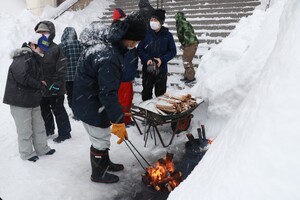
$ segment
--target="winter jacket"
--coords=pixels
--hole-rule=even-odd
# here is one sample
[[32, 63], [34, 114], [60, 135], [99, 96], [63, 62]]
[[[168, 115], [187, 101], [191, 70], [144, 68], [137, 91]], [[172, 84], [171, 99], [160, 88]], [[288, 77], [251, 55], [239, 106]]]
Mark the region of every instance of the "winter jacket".
[[179, 40], [183, 47], [188, 46], [194, 44], [198, 44], [199, 42], [192, 26], [186, 19], [183, 13], [182, 12], [178, 12], [175, 16], [176, 22], [177, 35]]
[[162, 62], [161, 66], [159, 67], [160, 71], [160, 73], [166, 74], [168, 71], [167, 66], [167, 62], [174, 58], [177, 52], [176, 49], [175, 43], [172, 35], [166, 27], [162, 26], [160, 31], [156, 33], [153, 29], [149, 29], [145, 38], [139, 44], [137, 48], [139, 56], [143, 65], [142, 71], [145, 72], [147, 71], [147, 61], [154, 58], [160, 58]]
[[122, 82], [128, 82], [133, 81], [137, 74], [138, 62], [138, 56], [136, 48], [133, 49], [128, 51], [124, 56], [124, 67], [123, 71]]
[[80, 36], [80, 39], [84, 47], [83, 55], [79, 60], [74, 82], [73, 97], [73, 103], [72, 107], [74, 115], [82, 121], [90, 125], [103, 128], [109, 127], [113, 123], [123, 123], [123, 113], [120, 105], [118, 101], [118, 91], [121, 80], [123, 64], [123, 56], [127, 49], [122, 45], [121, 41], [113, 42], [107, 39], [110, 38], [121, 38], [121, 36], [109, 37], [109, 34], [118, 34], [118, 31], [110, 32], [109, 28], [98, 22], [93, 22], [88, 28], [84, 29]]
[[77, 63], [83, 49], [82, 50], [82, 46], [80, 42], [77, 38], [77, 34], [74, 28], [72, 27], [66, 27], [61, 38], [61, 42], [60, 46], [62, 47], [64, 54], [67, 59], [67, 66], [66, 81], [73, 81], [75, 76]]
[[29, 108], [33, 108], [39, 106], [42, 96], [41, 90], [42, 86], [41, 79], [42, 81], [41, 75], [42, 77], [41, 66], [41, 57], [34, 52], [28, 47], [23, 47], [23, 48], [15, 50], [12, 55], [13, 61], [9, 68], [6, 85], [3, 101], [3, 103], [15, 106]]
[[50, 90], [50, 88], [43, 89], [43, 97], [49, 97], [59, 95], [64, 95], [65, 91], [65, 83], [66, 69], [67, 61], [63, 53], [63, 52], [62, 48], [55, 43], [54, 44], [53, 40], [55, 36], [55, 28], [53, 23], [49, 21], [43, 21], [39, 23], [38, 23], [35, 28], [36, 31], [40, 23], [43, 23], [47, 24], [47, 25], [50, 30], [50, 36], [48, 37], [49, 43], [49, 49], [47, 52], [46, 51], [44, 56], [42, 65], [43, 73], [44, 78], [48, 86], [49, 88], [53, 84], [57, 87], [59, 87], [59, 91], [55, 90]]

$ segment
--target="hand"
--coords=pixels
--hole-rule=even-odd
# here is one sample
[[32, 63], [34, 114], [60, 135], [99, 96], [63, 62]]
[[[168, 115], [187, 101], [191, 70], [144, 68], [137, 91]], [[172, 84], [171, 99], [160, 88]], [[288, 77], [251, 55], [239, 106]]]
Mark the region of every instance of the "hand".
[[153, 63], [152, 59], [151, 59], [147, 61], [147, 65], [151, 65]]
[[154, 58], [157, 62], [157, 66], [160, 67], [162, 62], [160, 58]]
[[156, 76], [159, 74], [159, 69], [157, 65], [157, 61], [151, 61], [151, 64], [147, 65], [147, 71], [148, 73], [153, 75]]
[[45, 81], [41, 81], [41, 83], [45, 86], [47, 86], [47, 83]]
[[122, 123], [118, 124], [112, 123], [111, 133], [112, 133], [121, 139], [117, 142], [117, 144], [121, 144], [124, 140], [124, 139], [128, 139], [128, 135], [126, 130], [125, 123]]

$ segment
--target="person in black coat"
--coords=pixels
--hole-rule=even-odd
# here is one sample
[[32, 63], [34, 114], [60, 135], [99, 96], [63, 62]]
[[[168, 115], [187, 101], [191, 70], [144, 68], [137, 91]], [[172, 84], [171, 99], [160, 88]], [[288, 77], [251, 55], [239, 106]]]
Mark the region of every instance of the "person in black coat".
[[10, 105], [10, 110], [15, 122], [18, 136], [18, 142], [20, 157], [24, 160], [28, 160], [34, 162], [38, 160], [40, 155], [51, 155], [56, 151], [50, 148], [47, 144], [46, 132], [41, 114], [41, 110], [39, 105], [42, 97], [41, 90], [46, 84], [42, 77], [41, 63], [44, 52], [48, 50], [49, 43], [47, 37], [43, 35], [35, 33], [28, 44], [24, 43], [21, 48], [14, 51], [12, 55], [13, 61], [9, 68], [5, 90], [3, 101], [3, 103]]
[[54, 115], [58, 130], [58, 137], [54, 138], [53, 141], [59, 143], [67, 139], [71, 138], [71, 127], [68, 115], [65, 109], [64, 104], [65, 84], [65, 80], [67, 65], [67, 60], [64, 55], [61, 47], [53, 42], [55, 35], [55, 27], [53, 23], [49, 21], [40, 21], [34, 29], [36, 32], [44, 34], [48, 36], [49, 44], [49, 51], [45, 53], [42, 66], [44, 78], [48, 86], [48, 87], [43, 90], [43, 97], [41, 103], [42, 116], [45, 122], [46, 132], [48, 136], [54, 134], [55, 125], [54, 124]]
[[[124, 58], [124, 54], [130, 49], [135, 47], [138, 41], [142, 40], [146, 33], [146, 25], [139, 15], [133, 14], [127, 16], [125, 20], [119, 23], [114, 24], [109, 28], [98, 22], [93, 22], [88, 28], [84, 29], [80, 36], [80, 39], [84, 47], [83, 55], [79, 60], [77, 71], [74, 82], [73, 99], [73, 103], [72, 107], [74, 115], [83, 122], [84, 127], [89, 135], [92, 145], [90, 148], [90, 156], [92, 169], [91, 180], [95, 182], [108, 183], [118, 182], [119, 177], [113, 174], [108, 173], [105, 171], [119, 171], [124, 169], [124, 166], [120, 164], [115, 164], [110, 161], [108, 151], [110, 147], [110, 142], [111, 132], [121, 139], [117, 143], [122, 143], [124, 139], [128, 139], [127, 131], [125, 126], [123, 113], [118, 98], [118, 91], [122, 76]], [[108, 128], [112, 125], [111, 130]]]
[[142, 72], [143, 72], [142, 81], [143, 86], [142, 95], [142, 100], [144, 101], [152, 99], [153, 92], [153, 88], [156, 97], [162, 95], [166, 92], [167, 84], [168, 62], [175, 57], [177, 52], [173, 36], [171, 32], [167, 28], [163, 26], [165, 19], [165, 10], [157, 9], [151, 13], [150, 25], [151, 29], [148, 30], [145, 38], [139, 44], [137, 48], [139, 56], [143, 65]]

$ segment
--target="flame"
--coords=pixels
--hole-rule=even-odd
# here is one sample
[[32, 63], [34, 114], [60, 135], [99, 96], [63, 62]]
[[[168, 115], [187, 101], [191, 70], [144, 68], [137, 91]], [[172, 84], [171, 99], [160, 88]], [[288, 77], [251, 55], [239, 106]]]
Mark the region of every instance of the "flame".
[[166, 156], [168, 157], [161, 159], [159, 159], [153, 166], [149, 166], [147, 169], [148, 175], [151, 179], [150, 183], [157, 191], [162, 190], [162, 187], [167, 187], [169, 192], [170, 191], [179, 185], [181, 180], [182, 174], [181, 172], [175, 172], [175, 167], [171, 157]]

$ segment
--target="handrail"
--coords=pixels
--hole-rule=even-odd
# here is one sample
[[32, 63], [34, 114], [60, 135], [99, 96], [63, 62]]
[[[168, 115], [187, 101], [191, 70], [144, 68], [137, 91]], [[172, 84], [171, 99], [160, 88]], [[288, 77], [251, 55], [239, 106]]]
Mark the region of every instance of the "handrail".
[[61, 12], [54, 17], [54, 21], [55, 20], [63, 14], [73, 6], [81, 0], [78, 0], [75, 2], [70, 6], [66, 9]]
[[270, 7], [271, 0], [269, 0], [269, 1], [266, 6], [265, 11]]

